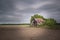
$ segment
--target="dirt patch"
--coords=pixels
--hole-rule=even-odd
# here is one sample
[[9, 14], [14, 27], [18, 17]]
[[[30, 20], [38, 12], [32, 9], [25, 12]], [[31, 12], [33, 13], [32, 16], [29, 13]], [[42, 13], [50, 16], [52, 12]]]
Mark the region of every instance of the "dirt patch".
[[41, 28], [28, 27], [21, 27], [23, 26], [19, 27], [15, 26], [16, 27], [13, 26], [9, 27], [9, 26], [5, 27], [0, 27], [0, 40], [60, 40], [60, 30], [53, 30]]

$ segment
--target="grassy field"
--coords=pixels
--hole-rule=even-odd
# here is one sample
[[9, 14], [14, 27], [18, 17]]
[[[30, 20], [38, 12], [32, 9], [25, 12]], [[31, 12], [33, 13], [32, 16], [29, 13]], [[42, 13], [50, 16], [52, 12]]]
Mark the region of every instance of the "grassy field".
[[28, 27], [33, 28], [31, 27], [37, 28], [41, 28], [52, 29], [60, 29], [60, 25], [48, 26], [39, 26], [35, 27], [37, 26], [33, 27], [35, 26], [30, 26], [30, 24], [4, 24], [0, 25], [0, 27], [9, 27], [7, 28], [13, 27], [11, 28], [18, 27]]
[[29, 27], [30, 24], [0, 24], [0, 27]]
[[51, 26], [43, 25], [41, 26], [37, 26], [40, 28], [52, 29], [56, 29], [60, 30], [60, 25], [55, 25]]

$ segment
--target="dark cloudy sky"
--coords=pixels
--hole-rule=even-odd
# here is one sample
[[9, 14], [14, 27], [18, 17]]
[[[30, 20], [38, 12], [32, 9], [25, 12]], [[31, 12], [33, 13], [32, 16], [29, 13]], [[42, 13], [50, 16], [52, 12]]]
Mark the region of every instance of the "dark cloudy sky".
[[46, 18], [53, 18], [58, 22], [60, 22], [60, 0], [0, 0], [0, 23], [29, 23], [30, 17], [31, 16], [35, 14], [39, 14], [45, 17]]

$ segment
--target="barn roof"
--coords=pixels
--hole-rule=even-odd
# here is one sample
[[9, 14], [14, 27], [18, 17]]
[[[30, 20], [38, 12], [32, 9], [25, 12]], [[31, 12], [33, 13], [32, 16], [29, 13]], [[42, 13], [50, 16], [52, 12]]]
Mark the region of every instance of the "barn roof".
[[35, 18], [35, 20], [39, 22], [43, 22], [44, 20], [41, 18]]

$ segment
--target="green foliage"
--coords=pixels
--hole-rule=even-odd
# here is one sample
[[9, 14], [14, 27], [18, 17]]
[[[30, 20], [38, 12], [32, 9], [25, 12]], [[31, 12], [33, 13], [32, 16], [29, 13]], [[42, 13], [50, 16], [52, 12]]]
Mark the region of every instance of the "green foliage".
[[55, 20], [50, 18], [51, 19], [46, 19], [45, 24], [45, 25], [52, 26], [56, 24], [56, 21]]
[[30, 22], [32, 22], [34, 20], [34, 16], [31, 16]]
[[43, 16], [36, 14], [33, 16], [36, 18], [43, 18]]

